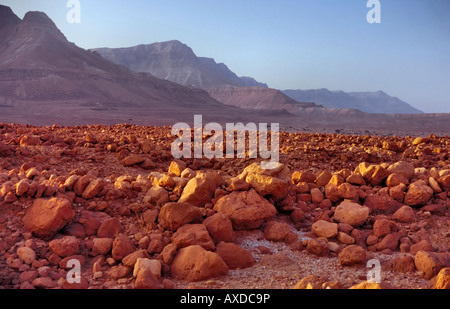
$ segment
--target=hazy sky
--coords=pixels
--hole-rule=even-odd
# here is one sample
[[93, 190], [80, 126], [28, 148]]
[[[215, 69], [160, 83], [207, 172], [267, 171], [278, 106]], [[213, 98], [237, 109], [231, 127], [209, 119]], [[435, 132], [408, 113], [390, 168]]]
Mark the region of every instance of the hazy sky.
[[9, 5], [21, 19], [27, 11], [43, 11], [51, 18], [70, 41], [83, 48], [110, 47], [126, 47], [176, 39], [190, 46], [198, 56], [214, 58], [218, 62], [223, 62], [239, 76], [250, 76], [277, 89], [308, 89], [327, 88], [331, 90], [356, 91], [373, 91], [382, 90], [405, 101], [426, 112], [450, 112], [450, 0], [381, 0], [381, 24], [368, 24], [366, 17], [368, 11], [367, 0], [153, 0], [79, 0], [81, 7], [81, 23], [68, 23], [66, 16], [70, 9], [66, 5], [69, 0], [0, 0], [0, 4]]

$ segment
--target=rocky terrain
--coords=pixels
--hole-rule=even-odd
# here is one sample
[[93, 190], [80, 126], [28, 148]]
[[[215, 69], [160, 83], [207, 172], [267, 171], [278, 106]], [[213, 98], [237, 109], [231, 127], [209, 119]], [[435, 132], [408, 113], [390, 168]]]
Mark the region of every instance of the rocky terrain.
[[[316, 133], [280, 133], [280, 163], [272, 170], [262, 170], [259, 159], [173, 159], [170, 146], [176, 137], [170, 135], [170, 127], [149, 127], [132, 125], [48, 126], [17, 125], [2, 123], [0, 129], [0, 285], [3, 289], [144, 289], [205, 288], [214, 289], [237, 288], [266, 289], [317, 289], [380, 288], [411, 289], [450, 288], [450, 197], [450, 138], [431, 135], [427, 137], [389, 137]], [[367, 283], [368, 261], [380, 262], [380, 283]], [[81, 268], [79, 284], [75, 281], [78, 263]]]

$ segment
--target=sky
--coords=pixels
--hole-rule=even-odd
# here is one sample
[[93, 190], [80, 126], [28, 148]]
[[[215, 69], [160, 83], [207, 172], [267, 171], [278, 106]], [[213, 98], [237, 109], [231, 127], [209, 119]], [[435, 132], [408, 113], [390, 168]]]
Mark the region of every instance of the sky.
[[10, 6], [21, 19], [27, 11], [41, 11], [46, 13], [70, 41], [83, 48], [109, 47], [114, 48], [174, 40], [178, 40], [191, 47], [197, 56], [214, 58], [218, 63], [224, 63], [239, 76], [250, 76], [274, 89], [316, 89], [323, 88], [352, 92], [381, 90], [404, 101], [427, 113], [450, 113], [450, 0], [379, 0], [381, 23], [368, 23], [367, 16], [373, 7], [367, 7], [368, 0], [153, 0], [80, 0], [80, 23], [70, 23], [66, 17], [73, 7], [67, 7], [69, 0], [0, 0], [0, 4]]

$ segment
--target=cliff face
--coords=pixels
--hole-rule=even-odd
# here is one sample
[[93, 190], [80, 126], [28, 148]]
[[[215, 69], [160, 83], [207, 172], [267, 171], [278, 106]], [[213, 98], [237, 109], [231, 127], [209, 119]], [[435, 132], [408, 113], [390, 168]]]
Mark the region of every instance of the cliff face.
[[123, 65], [136, 72], [144, 72], [149, 73], [159, 78], [164, 79], [186, 86], [190, 86], [203, 89], [234, 86], [238, 87], [251, 86], [267, 87], [267, 85], [260, 83], [249, 77], [239, 77], [234, 73], [223, 63], [217, 63], [213, 58], [197, 57], [191, 48], [180, 42], [175, 40], [173, 41], [163, 42], [126, 48], [102, 48], [92, 49], [107, 59], [118, 64]]

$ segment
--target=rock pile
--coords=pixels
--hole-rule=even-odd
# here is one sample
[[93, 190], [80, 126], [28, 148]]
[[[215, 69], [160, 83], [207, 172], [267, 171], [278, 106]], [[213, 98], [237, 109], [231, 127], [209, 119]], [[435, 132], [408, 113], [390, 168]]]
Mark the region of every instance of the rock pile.
[[[430, 281], [430, 287], [448, 288], [450, 261], [449, 245], [450, 229], [449, 211], [450, 167], [448, 163], [449, 139], [433, 137], [424, 140], [354, 136], [293, 134], [282, 134], [282, 161], [272, 170], [263, 169], [257, 160], [173, 159], [170, 154], [171, 139], [168, 128], [154, 128], [120, 125], [113, 127], [98, 126], [63, 128], [55, 126], [49, 128], [1, 124], [0, 135], [0, 285], [7, 288], [175, 288], [179, 281], [193, 282], [226, 277], [231, 269], [248, 269], [258, 263], [254, 252], [241, 246], [236, 233], [260, 229], [266, 241], [283, 244], [289, 250], [304, 251], [314, 256], [336, 258], [342, 268], [365, 267], [368, 260], [378, 254], [398, 255], [388, 267], [395, 272], [416, 273]], [[344, 284], [316, 276], [309, 276], [297, 283], [296, 288], [344, 288]], [[75, 284], [69, 279], [74, 269], [74, 261], [80, 264], [80, 279]], [[374, 286], [362, 284], [353, 288], [370, 288]]]

